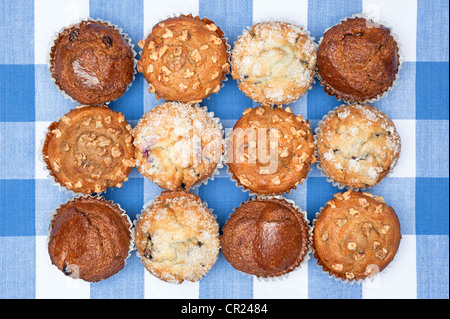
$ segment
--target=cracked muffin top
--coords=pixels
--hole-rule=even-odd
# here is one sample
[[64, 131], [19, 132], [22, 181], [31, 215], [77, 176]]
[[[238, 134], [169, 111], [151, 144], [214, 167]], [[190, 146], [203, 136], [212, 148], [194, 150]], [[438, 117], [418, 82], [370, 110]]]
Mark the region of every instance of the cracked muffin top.
[[142, 73], [149, 85], [149, 92], [154, 93], [157, 99], [162, 98], [166, 101], [178, 101], [186, 103], [198, 103], [213, 93], [217, 93], [220, 89], [223, 81], [230, 70], [228, 46], [220, 28], [209, 19], [182, 15], [182, 16], [164, 20], [155, 25], [145, 41], [140, 41], [138, 45], [143, 49], [142, 56], [137, 65], [137, 70]]
[[397, 216], [393, 208], [385, 204], [383, 198], [367, 193], [362, 193], [349, 190], [344, 193], [336, 193], [333, 199], [327, 202], [323, 210], [314, 221], [313, 246], [314, 256], [317, 260], [318, 265], [331, 274], [343, 280], [358, 280], [373, 276], [382, 271], [393, 259], [396, 254], [401, 238], [400, 224]]
[[189, 190], [192, 186], [201, 182], [213, 174], [222, 159], [223, 145], [223, 139], [222, 126], [212, 114], [207, 112], [205, 107], [194, 106], [178, 102], [166, 102], [157, 106], [144, 115], [133, 130], [136, 164], [140, 173], [151, 180], [162, 188], [168, 190]]
[[250, 29], [245, 31], [238, 39], [232, 51], [232, 77], [237, 80], [240, 90], [249, 97], [258, 103], [274, 105], [287, 104], [298, 99], [311, 87], [314, 77], [316, 62], [316, 46], [304, 29], [288, 23], [278, 22], [265, 22], [256, 24]]
[[109, 187], [122, 187], [122, 183], [128, 180], [128, 176], [135, 164], [134, 157], [134, 147], [132, 142], [131, 127], [125, 119], [122, 113], [111, 110], [105, 106], [82, 106], [71, 111], [49, 126], [42, 152], [47, 168], [55, 181], [70, 190], [87, 194], [104, 192]]
[[99, 21], [87, 20], [76, 25], [65, 29], [60, 33], [55, 41], [50, 54], [50, 71], [57, 86], [73, 99], [84, 105], [99, 105], [117, 99], [123, 95], [132, 81], [134, 72], [134, 54], [128, 40], [115, 28], [107, 23]]
[[390, 29], [376, 23], [369, 19], [359, 18], [350, 18], [331, 28], [324, 33], [317, 52], [317, 69], [326, 93], [337, 98], [352, 103], [362, 103], [379, 97], [392, 86], [396, 78], [400, 63], [397, 43], [391, 33]]
[[350, 188], [369, 188], [380, 182], [394, 167], [400, 155], [401, 147], [401, 140], [393, 122], [382, 112], [369, 105], [343, 105], [335, 110], [320, 124], [316, 138], [319, 166], [325, 175], [337, 183]]
[[197, 195], [183, 191], [165, 191], [143, 212], [136, 225], [136, 237], [135, 242], [143, 264], [148, 271], [159, 279], [172, 283], [180, 283], [186, 280], [194, 282], [199, 280], [210, 270], [217, 260], [219, 252], [219, 226], [215, 218]]

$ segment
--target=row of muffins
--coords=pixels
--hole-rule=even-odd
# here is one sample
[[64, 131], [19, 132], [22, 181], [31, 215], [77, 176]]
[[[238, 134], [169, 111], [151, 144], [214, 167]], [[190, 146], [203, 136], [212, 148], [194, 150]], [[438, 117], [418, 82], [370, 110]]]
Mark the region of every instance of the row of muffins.
[[[197, 106], [191, 107], [183, 103], [173, 102], [160, 105], [143, 117], [133, 131], [122, 115], [103, 106], [78, 108], [52, 125], [43, 148], [44, 158], [55, 180], [69, 189], [88, 194], [102, 192], [108, 187], [121, 186], [133, 166], [137, 165], [140, 172], [163, 188], [171, 190], [187, 189], [211, 176], [219, 164], [222, 153], [221, 126], [211, 115]], [[282, 144], [274, 147], [277, 161], [295, 173], [271, 175], [271, 168], [261, 167], [260, 160], [249, 150], [263, 148], [257, 140], [250, 140], [244, 136], [243, 142], [237, 149], [248, 149], [242, 153], [245, 168], [228, 162], [234, 178], [245, 188], [258, 182], [257, 188], [247, 188], [257, 194], [279, 194], [287, 192], [305, 179], [310, 165], [315, 162], [314, 138], [307, 121], [293, 115], [290, 109], [274, 108], [269, 104], [286, 104], [298, 98], [310, 87], [314, 77], [315, 52], [313, 43], [304, 31], [288, 24], [280, 23], [269, 23], [249, 31], [249, 40], [244, 42], [241, 57], [243, 61], [237, 62], [240, 54], [233, 54], [233, 66], [242, 67], [242, 77], [232, 73], [242, 91], [257, 101], [261, 98], [262, 106], [245, 112], [235, 129], [262, 128], [267, 133], [271, 124], [276, 124], [276, 142]], [[209, 20], [183, 16], [160, 22], [146, 40], [139, 43], [143, 47], [142, 58], [138, 64], [138, 71], [143, 73], [149, 83], [150, 91], [165, 99], [195, 104], [212, 93], [218, 93], [225, 74], [229, 72], [228, 54], [222, 54], [227, 47], [222, 31]], [[65, 34], [68, 45], [61, 49], [59, 60], [71, 60], [74, 72], [70, 78], [70, 68], [64, 67], [64, 63], [54, 63], [67, 74], [70, 83], [83, 85], [74, 88], [80, 94], [86, 86], [98, 94], [100, 85], [112, 78], [107, 76], [99, 80], [89, 57], [93, 53], [105, 66], [110, 56], [101, 52], [117, 46], [115, 38], [103, 33], [106, 29], [87, 22], [84, 29], [78, 27]], [[175, 262], [176, 273], [178, 259], [196, 261], [186, 257], [199, 256], [204, 249], [215, 245], [205, 245], [205, 240], [192, 241], [188, 234], [179, 233], [182, 241], [156, 240], [164, 245], [160, 251], [154, 249], [155, 234], [151, 233], [152, 220], [136, 244], [144, 264], [149, 271], [167, 281], [198, 280], [198, 275], [177, 278], [167, 274], [167, 262], [157, 266], [153, 261], [155, 253], [160, 260]], [[278, 67], [271, 80], [264, 65], [256, 65], [245, 57], [255, 57], [264, 55]], [[295, 260], [299, 263], [307, 253], [309, 240], [304, 233], [294, 237], [293, 245], [304, 244]], [[284, 210], [271, 203], [261, 217], [255, 217], [256, 228], [265, 224], [260, 221], [274, 221], [271, 211]], [[267, 260], [267, 267], [278, 268], [278, 273], [269, 272], [258, 276], [269, 277], [280, 275], [280, 262], [286, 264], [284, 252], [273, 261]], [[226, 236], [224, 254], [234, 267], [241, 270], [226, 247], [232, 247], [235, 236]], [[171, 226], [185, 220], [179, 208], [170, 210]], [[266, 253], [265, 249], [255, 252], [249, 250], [248, 260], [254, 260]], [[89, 45], [78, 52], [73, 42], [88, 42], [94, 40], [94, 46]], [[293, 235], [282, 227], [275, 237], [285, 238]], [[388, 172], [395, 165], [396, 155], [393, 162], [383, 166], [382, 172]], [[280, 75], [286, 74], [291, 70], [288, 82], [280, 83]], [[289, 41], [291, 55], [280, 49], [286, 45], [285, 38]], [[131, 82], [115, 80], [111, 83], [121, 83], [124, 91]], [[212, 266], [202, 262], [200, 276]], [[357, 161], [376, 157], [358, 154]], [[383, 129], [395, 134], [395, 128], [384, 125]], [[281, 273], [285, 273], [299, 266], [294, 263]], [[375, 111], [368, 106], [353, 106], [368, 109], [371, 117]], [[81, 171], [87, 171], [89, 176], [77, 176]], [[346, 271], [346, 278], [351, 280], [352, 272]], [[67, 266], [57, 267], [69, 274]], [[133, 159], [131, 140], [136, 148]], [[296, 255], [297, 251], [287, 248], [287, 252]], [[286, 102], [279, 97], [292, 96]], [[107, 103], [97, 99], [92, 104]], [[270, 137], [266, 149], [272, 148]], [[395, 242], [389, 250], [396, 252]], [[183, 198], [192, 196], [183, 191]], [[386, 137], [381, 146], [385, 151]], [[210, 59], [212, 63], [199, 63]], [[77, 129], [72, 131], [63, 125]], [[257, 163], [256, 168], [247, 165]], [[373, 118], [368, 125], [378, 120]], [[194, 243], [199, 249], [192, 249]], [[247, 41], [255, 41], [251, 46]]]

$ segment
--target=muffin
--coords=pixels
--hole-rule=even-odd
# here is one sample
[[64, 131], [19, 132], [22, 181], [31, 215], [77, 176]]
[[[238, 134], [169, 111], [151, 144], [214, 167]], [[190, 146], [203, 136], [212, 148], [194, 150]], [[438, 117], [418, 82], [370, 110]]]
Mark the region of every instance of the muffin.
[[165, 191], [147, 208], [143, 212], [136, 225], [136, 246], [141, 257], [142, 263], [151, 274], [164, 281], [177, 284], [186, 281], [198, 281], [210, 270], [218, 258], [219, 250], [219, 226], [215, 218], [198, 196], [184, 191]]
[[198, 103], [213, 93], [217, 93], [221, 87], [222, 81], [229, 72], [230, 68], [228, 46], [220, 28], [207, 18], [200, 19], [191, 15], [182, 15], [179, 17], [169, 18], [155, 25], [146, 39], [139, 42], [139, 46], [143, 49], [141, 57], [137, 65], [137, 70], [142, 73], [149, 85], [149, 92], [154, 93], [157, 99], [162, 98], [167, 101], [178, 101], [186, 103]]
[[58, 267], [64, 274], [73, 278], [78, 278], [90, 282], [97, 282], [109, 278], [124, 268], [127, 257], [132, 246], [131, 223], [127, 215], [118, 205], [106, 200], [102, 197], [80, 197], [71, 200], [58, 208], [50, 224], [50, 233], [48, 245], [48, 250], [52, 264]]
[[394, 84], [400, 65], [399, 49], [390, 29], [371, 20], [357, 17], [348, 19], [331, 28], [324, 33], [317, 52], [317, 69], [326, 93], [346, 102], [353, 103], [361, 103], [379, 98]]
[[297, 26], [283, 22], [265, 22], [256, 24], [250, 29], [245, 31], [238, 39], [232, 52], [232, 77], [238, 81], [239, 90], [258, 103], [267, 104], [287, 104], [298, 99], [310, 88], [314, 78], [316, 63], [316, 46], [306, 30]]
[[166, 102], [157, 106], [143, 116], [133, 130], [136, 164], [140, 173], [151, 180], [162, 188], [168, 190], [188, 190], [193, 186], [205, 180], [213, 174], [222, 160], [223, 144], [223, 134], [221, 125], [216, 118], [212, 118], [212, 113], [208, 113], [205, 107], [194, 106], [178, 102]]
[[281, 276], [292, 271], [300, 265], [309, 252], [310, 240], [309, 228], [305, 213], [301, 212], [284, 198], [254, 198], [243, 204], [232, 213], [223, 227], [220, 242], [225, 259], [236, 269], [245, 273], [264, 278]]
[[315, 162], [314, 150], [315, 150], [313, 133], [311, 132], [309, 122], [303, 119], [301, 115], [295, 116], [289, 108], [264, 106], [245, 110], [243, 115], [236, 123], [227, 141], [227, 164], [232, 177], [240, 186], [254, 194], [277, 194], [288, 193], [306, 178], [311, 164]]
[[122, 187], [122, 183], [128, 180], [128, 176], [135, 164], [134, 157], [134, 146], [132, 142], [131, 127], [126, 121], [122, 113], [111, 110], [105, 106], [88, 106], [74, 109], [49, 126], [42, 150], [43, 158], [49, 172], [56, 182], [73, 191], [87, 194], [104, 192], [108, 187]]
[[349, 190], [344, 193], [336, 193], [333, 199], [327, 202], [323, 210], [314, 222], [313, 241], [313, 255], [317, 260], [317, 264], [330, 274], [343, 280], [356, 281], [371, 277], [380, 272], [392, 261], [397, 251], [401, 238], [400, 224], [397, 216], [393, 208], [386, 205], [382, 198], [368, 193], [362, 193]]
[[343, 105], [329, 114], [319, 126], [316, 141], [319, 167], [327, 177], [336, 183], [349, 188], [369, 188], [380, 182], [394, 167], [400, 155], [401, 147], [401, 140], [393, 122], [382, 112], [369, 105]]
[[123, 95], [134, 78], [134, 52], [129, 42], [116, 28], [105, 22], [89, 20], [85, 20], [73, 26], [68, 27], [61, 31], [55, 41], [50, 54], [50, 72], [57, 86], [69, 96], [80, 103], [86, 105], [99, 105], [117, 99]]

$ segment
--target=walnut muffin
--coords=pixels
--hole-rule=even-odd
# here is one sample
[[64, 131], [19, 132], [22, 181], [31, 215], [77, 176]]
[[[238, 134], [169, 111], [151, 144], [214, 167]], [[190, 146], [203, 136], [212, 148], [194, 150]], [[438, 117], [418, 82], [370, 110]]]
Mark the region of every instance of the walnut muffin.
[[401, 238], [400, 224], [397, 216], [393, 208], [386, 205], [383, 198], [367, 193], [362, 193], [349, 190], [344, 193], [336, 193], [333, 199], [327, 202], [323, 210], [314, 222], [313, 241], [313, 256], [317, 259], [317, 263], [325, 271], [343, 280], [363, 280], [380, 272], [392, 261], [397, 251]]
[[338, 184], [351, 188], [369, 188], [380, 182], [394, 167], [400, 155], [401, 147], [401, 140], [393, 122], [389, 119], [387, 115], [369, 105], [343, 105], [332, 112], [317, 128], [318, 133], [316, 137], [319, 167], [325, 175]]
[[79, 197], [70, 201], [58, 208], [51, 222], [48, 249], [52, 264], [58, 267], [65, 275], [91, 282], [97, 282], [108, 278], [123, 269], [130, 250], [132, 246], [131, 223], [127, 215], [118, 205], [106, 200], [102, 197]]
[[146, 39], [139, 42], [139, 46], [143, 49], [142, 56], [137, 65], [137, 70], [142, 73], [149, 85], [149, 92], [154, 93], [157, 99], [162, 98], [167, 101], [178, 101], [186, 103], [198, 103], [213, 93], [217, 93], [221, 87], [222, 81], [229, 72], [230, 68], [228, 46], [220, 28], [210, 20], [206, 18], [200, 19], [191, 15], [181, 15], [180, 17], [170, 18], [163, 21], [154, 26], [151, 32]]
[[223, 144], [223, 134], [221, 125], [216, 118], [212, 118], [212, 113], [208, 113], [205, 107], [194, 106], [178, 102], [166, 102], [157, 106], [143, 116], [133, 130], [136, 164], [141, 174], [148, 178], [165, 190], [175, 190], [179, 189], [188, 190], [193, 186], [205, 180], [213, 174], [222, 160]]
[[134, 78], [134, 52], [128, 40], [117, 29], [106, 22], [87, 20], [73, 26], [66, 28], [60, 33], [55, 41], [50, 54], [50, 72], [57, 86], [72, 98], [82, 104], [89, 105], [99, 105], [117, 99], [123, 95]]
[[210, 270], [217, 260], [219, 252], [219, 226], [215, 218], [197, 195], [183, 191], [165, 191], [147, 208], [143, 212], [136, 225], [136, 245], [143, 264], [148, 271], [159, 279], [172, 283], [180, 283], [186, 280], [194, 282], [199, 280]]
[[310, 165], [316, 161], [314, 154], [314, 138], [308, 121], [303, 119], [301, 115], [297, 116], [288, 108], [264, 106], [245, 110], [242, 117], [237, 121], [227, 141], [227, 164], [232, 177], [239, 185], [255, 194], [277, 194], [288, 193], [305, 179], [310, 169]]
[[134, 146], [132, 142], [131, 127], [125, 119], [122, 113], [111, 110], [105, 106], [89, 106], [74, 109], [49, 126], [42, 152], [47, 168], [55, 181], [70, 190], [87, 194], [104, 192], [108, 187], [122, 187], [122, 183], [128, 180], [128, 176], [135, 164], [134, 157]]
[[232, 213], [222, 229], [220, 240], [223, 254], [227, 261], [236, 269], [246, 273], [265, 278], [281, 276], [292, 271], [300, 265], [309, 251], [310, 239], [308, 222], [304, 214], [286, 200], [281, 198], [254, 198], [243, 204]]
[[324, 33], [317, 52], [317, 67], [321, 82], [327, 94], [351, 103], [362, 103], [382, 96], [394, 83], [400, 66], [400, 59], [398, 46], [391, 32], [387, 27], [380, 25], [369, 19], [359, 18], [350, 18], [331, 28]]
[[256, 24], [250, 29], [245, 31], [238, 39], [232, 52], [232, 77], [237, 80], [240, 90], [255, 101], [264, 104], [287, 104], [298, 99], [311, 87], [314, 77], [316, 62], [316, 46], [309, 36], [307, 31], [297, 26], [283, 22], [266, 22]]

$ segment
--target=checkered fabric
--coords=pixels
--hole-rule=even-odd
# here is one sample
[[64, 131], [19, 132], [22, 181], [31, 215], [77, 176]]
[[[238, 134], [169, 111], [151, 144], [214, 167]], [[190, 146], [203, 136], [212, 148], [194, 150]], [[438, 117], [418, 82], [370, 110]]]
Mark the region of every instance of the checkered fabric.
[[[449, 298], [449, 10], [447, 0], [351, 0], [345, 1], [305, 0], [15, 0], [0, 0], [0, 298], [282, 298]], [[371, 189], [371, 193], [382, 196], [396, 211], [401, 222], [402, 240], [394, 261], [379, 277], [361, 284], [342, 283], [324, 274], [312, 256], [301, 268], [282, 280], [259, 280], [234, 270], [221, 254], [211, 271], [200, 282], [175, 285], [163, 282], [149, 274], [133, 252], [124, 269], [114, 276], [99, 283], [88, 283], [66, 277], [50, 262], [46, 246], [50, 213], [73, 196], [55, 186], [39, 160], [41, 141], [49, 124], [77, 105], [59, 93], [50, 79], [46, 64], [52, 36], [63, 27], [82, 18], [101, 18], [121, 27], [135, 45], [148, 34], [154, 24], [174, 14], [187, 13], [210, 18], [224, 31], [231, 46], [246, 27], [260, 21], [278, 19], [305, 26], [318, 43], [324, 31], [344, 18], [362, 12], [385, 21], [398, 36], [405, 59], [397, 86], [387, 96], [372, 104], [392, 118], [402, 138], [402, 154], [393, 174]], [[237, 187], [223, 168], [215, 180], [194, 190], [213, 210], [221, 227], [235, 208], [250, 196]], [[105, 197], [119, 203], [133, 220], [145, 203], [159, 195], [162, 190], [134, 169], [122, 189], [107, 190]], [[220, 119], [225, 128], [232, 128], [244, 109], [256, 105], [240, 91], [230, 76], [221, 90], [202, 103]], [[339, 189], [332, 186], [314, 166], [304, 183], [286, 196], [307, 212], [310, 222], [316, 213]], [[131, 89], [122, 97], [110, 104], [112, 109], [122, 112], [133, 127], [143, 114], [159, 103], [149, 92], [141, 74], [137, 74]], [[323, 115], [341, 103], [326, 94], [319, 84], [315, 83], [312, 90], [290, 106], [293, 112], [309, 119], [314, 129]]]

